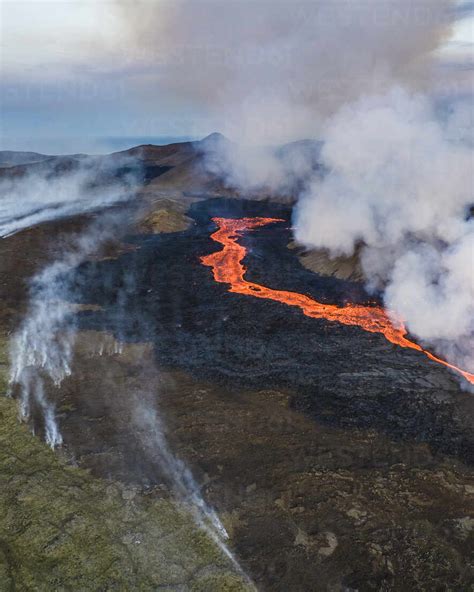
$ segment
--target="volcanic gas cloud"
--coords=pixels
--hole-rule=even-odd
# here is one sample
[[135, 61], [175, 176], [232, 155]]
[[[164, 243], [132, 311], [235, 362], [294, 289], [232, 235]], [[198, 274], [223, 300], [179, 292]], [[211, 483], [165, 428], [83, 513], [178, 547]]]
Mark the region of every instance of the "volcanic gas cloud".
[[[287, 197], [296, 202], [293, 217], [296, 241], [307, 247], [326, 250], [331, 256], [358, 255], [369, 289], [382, 293], [386, 310], [403, 319], [408, 330], [421, 343], [428, 343], [447, 360], [472, 372], [474, 340], [474, 220], [470, 214], [473, 196], [472, 53], [454, 35], [460, 21], [472, 13], [472, 2], [456, 0], [319, 0], [315, 2], [211, 2], [212, 10], [203, 11], [200, 0], [185, 0], [174, 3], [135, 2], [118, 4], [132, 33], [132, 40], [151, 57], [147, 74], [155, 70], [164, 92], [170, 93], [176, 104], [198, 105], [214, 119], [207, 130], [218, 129], [237, 142], [222, 142], [207, 152], [207, 168], [221, 177], [226, 184], [245, 195], [256, 192]], [[164, 57], [156, 69], [156, 54]], [[304, 139], [321, 141], [312, 143], [296, 142]]]

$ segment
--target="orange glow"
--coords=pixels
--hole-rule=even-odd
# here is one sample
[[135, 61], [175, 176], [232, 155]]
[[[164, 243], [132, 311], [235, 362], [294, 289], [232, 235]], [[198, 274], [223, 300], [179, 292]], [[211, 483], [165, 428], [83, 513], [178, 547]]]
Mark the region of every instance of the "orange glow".
[[222, 250], [200, 258], [203, 265], [211, 267], [216, 282], [228, 284], [230, 292], [248, 295], [258, 298], [272, 300], [300, 308], [306, 316], [359, 327], [369, 332], [383, 334], [388, 341], [401, 347], [410, 348], [425, 354], [428, 358], [460, 374], [473, 385], [474, 375], [460, 369], [437, 357], [406, 337], [407, 332], [402, 322], [394, 324], [390, 319], [384, 309], [378, 306], [367, 306], [356, 304], [348, 304], [343, 307], [321, 303], [308, 296], [294, 292], [271, 289], [261, 285], [247, 281], [244, 277], [246, 269], [242, 262], [246, 254], [246, 248], [236, 242], [242, 233], [269, 224], [282, 221], [278, 219], [257, 217], [240, 219], [212, 218], [219, 229], [210, 236], [213, 240], [223, 245]]

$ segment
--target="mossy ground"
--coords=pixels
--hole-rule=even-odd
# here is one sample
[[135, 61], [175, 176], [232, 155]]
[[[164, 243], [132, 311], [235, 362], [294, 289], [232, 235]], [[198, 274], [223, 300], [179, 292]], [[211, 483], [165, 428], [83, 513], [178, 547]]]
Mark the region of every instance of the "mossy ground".
[[[142, 494], [119, 483], [94, 478], [86, 471], [70, 466], [29, 431], [18, 419], [16, 402], [3, 395], [0, 399], [0, 591], [97, 591], [120, 590], [146, 591], [151, 590], [235, 591], [247, 589], [245, 585], [216, 547], [195, 524], [185, 509], [168, 500]], [[0, 342], [0, 370], [1, 390], [5, 392], [7, 376], [6, 341], [3, 337]]]

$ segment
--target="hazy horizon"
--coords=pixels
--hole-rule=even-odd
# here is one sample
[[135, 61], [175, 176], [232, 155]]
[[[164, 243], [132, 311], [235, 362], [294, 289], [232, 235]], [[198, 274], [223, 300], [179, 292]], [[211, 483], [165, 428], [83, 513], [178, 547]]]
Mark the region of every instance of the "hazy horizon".
[[144, 135], [142, 136], [122, 136], [86, 137], [28, 138], [0, 138], [0, 151], [25, 152], [34, 152], [47, 155], [86, 154], [105, 154], [129, 149], [143, 144], [164, 145], [201, 139], [201, 137], [190, 136]]
[[[224, 88], [210, 85], [202, 95], [198, 81], [210, 69], [233, 68], [233, 59], [254, 67], [263, 56], [250, 44], [238, 45], [242, 53], [234, 56], [232, 41], [224, 34], [219, 38], [219, 31], [198, 33], [193, 41], [187, 34], [166, 36], [172, 27], [168, 21], [170, 2], [158, 0], [154, 3], [84, 2], [76, 0], [0, 0], [0, 63], [2, 74], [0, 85], [0, 149], [36, 151], [51, 153], [78, 152], [99, 152], [109, 150], [109, 138], [163, 138], [204, 137], [217, 129], [232, 138], [240, 134], [245, 111], [222, 114], [212, 103]], [[454, 25], [437, 52], [439, 68], [435, 76], [436, 92], [453, 96], [472, 91], [474, 17], [472, 2], [453, 0]], [[252, 19], [248, 19], [246, 10], [241, 24], [244, 28], [258, 18], [266, 3], [252, 3]], [[291, 6], [293, 17], [299, 6], [307, 11], [317, 27], [316, 3], [308, 2]], [[400, 35], [402, 26], [408, 26], [413, 19], [401, 10], [392, 16]], [[287, 49], [283, 48], [273, 56], [270, 50], [265, 58], [271, 66], [288, 59]], [[373, 67], [365, 70], [368, 81], [379, 74], [383, 64], [374, 60]], [[219, 12], [219, 2], [208, 0], [206, 13]], [[239, 0], [226, 4], [226, 12], [234, 10], [239, 18]], [[383, 60], [384, 41], [370, 49]], [[170, 82], [170, 70], [176, 73], [175, 87]], [[126, 141], [115, 145], [122, 149], [129, 146]], [[190, 94], [183, 85], [195, 85]], [[344, 10], [343, 2], [335, 3], [336, 8]], [[252, 122], [252, 129], [260, 127], [258, 120]], [[434, 5], [429, 2], [425, 4], [429, 13]], [[329, 22], [325, 25], [328, 29], [339, 24]], [[353, 45], [357, 40], [348, 39], [346, 43]], [[387, 16], [382, 13], [376, 17], [382, 19]], [[149, 15], [151, 27], [146, 29]], [[182, 22], [183, 30], [190, 23]], [[324, 80], [329, 89], [331, 80]], [[298, 58], [290, 54], [290, 61]]]

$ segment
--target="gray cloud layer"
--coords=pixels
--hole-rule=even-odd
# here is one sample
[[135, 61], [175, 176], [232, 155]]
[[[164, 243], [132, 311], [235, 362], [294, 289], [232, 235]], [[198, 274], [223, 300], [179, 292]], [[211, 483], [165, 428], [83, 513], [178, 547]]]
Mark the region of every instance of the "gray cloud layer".
[[142, 48], [144, 62], [155, 63], [155, 74], [165, 92], [174, 92], [178, 100], [205, 104], [224, 125], [224, 132], [246, 142], [254, 143], [281, 142], [313, 135], [319, 131], [321, 122], [341, 105], [365, 93], [380, 92], [389, 87], [393, 80], [403, 80], [412, 88], [428, 87], [432, 73], [430, 66], [431, 53], [447, 39], [451, 30], [451, 0], [424, 1], [418, 0], [383, 0], [363, 2], [326, 0], [305, 2], [230, 1], [224, 2], [193, 0], [153, 3], [138, 1], [117, 3], [131, 30], [135, 43]]

